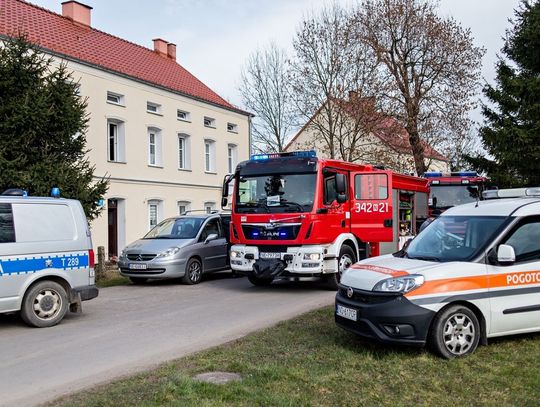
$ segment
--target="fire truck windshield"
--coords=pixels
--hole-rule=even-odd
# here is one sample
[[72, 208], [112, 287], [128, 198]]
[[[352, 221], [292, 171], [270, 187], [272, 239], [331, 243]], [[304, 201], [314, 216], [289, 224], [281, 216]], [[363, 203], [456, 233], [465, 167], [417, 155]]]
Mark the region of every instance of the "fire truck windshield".
[[430, 187], [430, 206], [433, 208], [447, 208], [462, 204], [468, 203], [476, 201], [478, 192], [478, 188], [475, 186], [463, 184], [451, 185], [432, 185]]
[[236, 213], [269, 213], [310, 212], [313, 206], [315, 192], [316, 178], [316, 173], [302, 174], [278, 174], [274, 173], [269, 175], [240, 176], [237, 186], [235, 209]]

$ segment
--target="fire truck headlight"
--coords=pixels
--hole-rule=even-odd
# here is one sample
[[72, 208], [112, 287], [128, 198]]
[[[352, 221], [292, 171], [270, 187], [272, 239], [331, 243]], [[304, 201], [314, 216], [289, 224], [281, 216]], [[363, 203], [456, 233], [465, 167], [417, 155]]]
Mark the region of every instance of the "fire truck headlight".
[[424, 276], [420, 275], [409, 275], [405, 276], [385, 279], [379, 282], [373, 287], [372, 291], [387, 292], [402, 293], [406, 293], [411, 291], [423, 285], [424, 281]]
[[241, 253], [237, 251], [231, 251], [230, 253], [230, 257], [233, 258], [239, 258], [241, 257]]
[[319, 261], [321, 258], [321, 254], [319, 253], [305, 253], [303, 257], [303, 260], [314, 261]]

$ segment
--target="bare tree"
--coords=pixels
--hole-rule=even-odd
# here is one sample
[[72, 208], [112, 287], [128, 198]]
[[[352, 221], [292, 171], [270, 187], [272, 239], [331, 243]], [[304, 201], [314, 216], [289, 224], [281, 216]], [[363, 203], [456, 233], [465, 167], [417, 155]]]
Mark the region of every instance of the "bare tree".
[[253, 122], [253, 149], [260, 152], [279, 152], [283, 150], [286, 138], [291, 131], [294, 121], [294, 117], [291, 106], [290, 93], [288, 89], [287, 58], [284, 50], [271, 43], [270, 45], [253, 53], [249, 58], [242, 72], [240, 90], [245, 107], [254, 112], [256, 116]]
[[369, 144], [368, 136], [376, 122], [372, 120], [373, 114], [376, 110], [376, 100], [371, 96], [375, 94], [377, 67], [377, 61], [371, 49], [357, 40], [351, 10], [343, 8], [335, 3], [316, 14], [307, 16], [301, 24], [293, 41], [295, 54], [292, 60], [290, 69], [292, 94], [299, 117], [305, 124], [303, 129], [313, 135], [312, 146], [319, 146], [328, 157], [352, 161], [363, 160], [364, 144]]
[[417, 173], [422, 175], [427, 169], [423, 140], [437, 147], [446, 145], [450, 149], [465, 142], [471, 123], [467, 113], [474, 107], [473, 97], [477, 94], [483, 48], [474, 46], [470, 30], [462, 28], [453, 18], [442, 18], [436, 14], [436, 3], [431, 0], [364, 0], [355, 13], [358, 41], [368, 45], [381, 63], [379, 67], [380, 83], [385, 85], [381, 92], [383, 106], [389, 114], [399, 119], [408, 133]]

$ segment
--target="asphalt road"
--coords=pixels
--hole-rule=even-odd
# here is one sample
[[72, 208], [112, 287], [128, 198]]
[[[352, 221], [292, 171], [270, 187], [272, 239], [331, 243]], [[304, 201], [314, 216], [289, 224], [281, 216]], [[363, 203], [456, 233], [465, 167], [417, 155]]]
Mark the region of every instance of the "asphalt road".
[[40, 404], [75, 391], [156, 366], [160, 363], [239, 338], [251, 332], [333, 302], [335, 293], [327, 290], [315, 283], [278, 283], [268, 287], [254, 287], [244, 278], [231, 278], [229, 273], [219, 273], [195, 286], [180, 285], [177, 281], [152, 282], [144, 286], [121, 286], [101, 289], [99, 298], [83, 303], [83, 314], [70, 314], [56, 327], [43, 329], [29, 328], [16, 316], [0, 316], [0, 405], [21, 407]]

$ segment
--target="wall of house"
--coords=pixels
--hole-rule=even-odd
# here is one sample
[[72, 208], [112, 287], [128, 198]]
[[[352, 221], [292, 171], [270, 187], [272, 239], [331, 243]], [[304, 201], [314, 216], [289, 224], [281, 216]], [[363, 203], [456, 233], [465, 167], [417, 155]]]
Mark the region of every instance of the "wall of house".
[[[228, 173], [228, 145], [236, 145], [235, 164], [249, 157], [249, 122], [247, 116], [186, 97], [79, 63], [67, 61], [68, 67], [73, 73], [74, 80], [79, 81], [81, 96], [88, 98], [89, 127], [86, 135], [89, 160], [95, 165], [95, 177], [110, 177], [110, 185], [105, 200], [113, 199], [118, 201], [119, 252], [127, 244], [143, 236], [150, 229], [148, 205], [150, 201], [159, 201], [158, 210], [159, 220], [178, 214], [178, 201], [189, 201], [191, 209], [203, 209], [206, 202], [214, 202], [216, 209], [220, 208], [222, 178]], [[108, 121], [116, 123], [123, 127], [124, 156], [116, 161], [110, 161], [109, 150]], [[102, 213], [91, 225], [94, 245], [108, 247], [108, 231], [107, 208], [106, 204]], [[149, 149], [149, 129], [158, 133], [157, 154], [160, 158], [155, 165], [150, 164]], [[215, 163], [208, 172], [205, 167], [205, 140], [213, 140]], [[185, 135], [189, 146], [185, 155], [187, 163], [183, 169], [179, 169], [179, 134]], [[107, 102], [107, 91], [122, 96], [120, 104]], [[147, 112], [147, 102], [160, 105], [159, 114]], [[189, 112], [189, 120], [178, 120], [177, 109]], [[204, 122], [205, 116], [214, 119], [215, 128], [205, 127]], [[236, 125], [235, 131], [228, 131], [228, 122]]]

